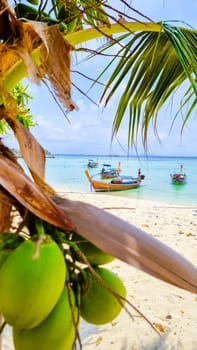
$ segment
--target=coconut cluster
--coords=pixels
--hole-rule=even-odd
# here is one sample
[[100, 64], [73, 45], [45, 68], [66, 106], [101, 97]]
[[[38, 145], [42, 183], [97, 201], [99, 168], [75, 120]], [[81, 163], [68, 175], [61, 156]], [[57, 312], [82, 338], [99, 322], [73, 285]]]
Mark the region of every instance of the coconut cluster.
[[122, 282], [117, 275], [102, 265], [111, 262], [114, 258], [101, 250], [91, 243], [75, 233], [69, 234], [56, 230], [54, 237], [46, 234], [36, 235], [25, 237], [12, 234], [2, 234], [0, 249], [0, 311], [5, 321], [13, 328], [13, 339], [15, 350], [50, 350], [54, 349], [63, 350], [72, 350], [79, 336], [80, 317], [93, 324], [99, 325], [111, 322], [120, 312], [125, 302], [126, 290]]

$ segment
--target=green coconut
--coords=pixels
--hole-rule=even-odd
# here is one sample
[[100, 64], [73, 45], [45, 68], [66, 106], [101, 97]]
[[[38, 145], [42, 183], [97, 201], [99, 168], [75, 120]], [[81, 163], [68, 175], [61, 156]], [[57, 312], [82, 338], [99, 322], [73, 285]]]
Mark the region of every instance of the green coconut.
[[36, 326], [44, 320], [52, 310], [57, 302], [61, 294], [64, 287], [66, 274], [66, 268], [63, 255], [57, 244], [49, 238], [47, 238], [39, 244], [28, 239], [19, 245], [5, 260], [0, 270], [0, 309], [6, 322], [12, 326], [19, 328], [32, 328]]
[[[79, 276], [81, 289], [81, 295], [80, 316], [88, 322], [96, 325], [100, 325], [108, 323], [115, 319], [118, 315], [122, 309], [126, 295], [126, 291], [125, 287], [123, 283], [117, 275], [111, 271], [105, 268], [101, 267], [96, 267], [95, 271], [101, 278], [105, 283], [100, 282], [100, 281], [96, 276], [92, 274], [89, 269], [85, 269], [86, 276], [84, 279], [84, 274]], [[120, 303], [117, 299], [108, 288], [105, 287], [105, 284], [117, 294], [123, 298]]]
[[73, 291], [69, 289], [69, 291], [65, 287], [58, 302], [54, 308], [45, 320], [36, 327], [32, 329], [26, 330], [20, 330], [16, 328], [13, 328], [13, 338], [14, 342], [15, 350], [72, 350], [75, 339], [76, 333], [74, 322], [77, 323], [77, 316], [78, 314]]
[[[87, 240], [80, 236], [76, 234], [75, 233], [72, 240], [75, 241], [78, 247], [86, 257], [89, 263], [94, 266], [103, 265], [112, 262], [115, 258], [112, 256], [104, 252], [96, 246]], [[82, 262], [83, 262], [83, 260], [79, 253], [78, 255], [77, 253], [77, 259]]]

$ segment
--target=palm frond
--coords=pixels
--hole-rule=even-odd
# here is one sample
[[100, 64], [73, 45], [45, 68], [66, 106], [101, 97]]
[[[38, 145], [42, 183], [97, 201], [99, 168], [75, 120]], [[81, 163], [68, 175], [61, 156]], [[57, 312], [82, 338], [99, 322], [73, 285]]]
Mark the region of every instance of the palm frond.
[[[197, 65], [197, 32], [191, 29], [175, 27], [162, 22], [160, 32], [156, 33], [147, 31], [139, 32], [134, 36], [130, 34], [128, 41], [121, 51], [121, 56], [107, 83], [103, 93], [101, 99], [107, 105], [109, 101], [124, 82], [125, 88], [120, 98], [113, 124], [113, 136], [117, 133], [124, 117], [128, 111], [129, 115], [128, 146], [133, 145], [137, 139], [140, 130], [142, 133], [142, 140], [145, 147], [147, 144], [147, 138], [150, 122], [152, 121], [156, 131], [157, 117], [161, 108], [168, 99], [182, 85], [184, 81], [188, 80], [191, 86], [190, 94], [195, 97], [191, 107], [187, 113], [186, 122], [194, 109], [197, 101], [196, 97], [197, 89], [196, 83]], [[122, 37], [115, 40], [123, 41]], [[184, 106], [180, 102], [180, 109]], [[110, 49], [112, 44], [110, 42]]]
[[[191, 114], [195, 109], [197, 102], [197, 98], [195, 94], [193, 92], [193, 87], [190, 85], [183, 98], [181, 102], [181, 109], [188, 107], [188, 110], [185, 110], [185, 114], [183, 120], [183, 122], [181, 130], [181, 135], [187, 122]], [[172, 125], [172, 127], [179, 114], [179, 110], [174, 117]]]
[[175, 27], [171, 27], [168, 25], [164, 23], [163, 26], [165, 32], [169, 39], [172, 43], [176, 51], [181, 63], [188, 78], [189, 79], [192, 86], [197, 97], [197, 88], [195, 78], [196, 80], [197, 74], [197, 62], [196, 58], [197, 54], [197, 43], [196, 45], [197, 33], [193, 30], [187, 30], [184, 28]]

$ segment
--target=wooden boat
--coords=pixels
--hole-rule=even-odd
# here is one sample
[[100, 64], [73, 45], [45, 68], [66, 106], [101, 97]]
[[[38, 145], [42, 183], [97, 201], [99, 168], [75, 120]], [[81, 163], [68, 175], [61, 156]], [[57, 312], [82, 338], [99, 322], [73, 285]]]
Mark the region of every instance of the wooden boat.
[[116, 171], [112, 169], [113, 170], [109, 170], [101, 172], [101, 178], [104, 179], [110, 179], [117, 178], [119, 175]]
[[171, 178], [173, 184], [185, 184], [186, 182], [187, 176], [185, 172], [184, 173], [183, 165], [180, 166], [180, 171], [178, 172], [176, 172], [172, 174], [170, 174]]
[[119, 161], [118, 164], [116, 168], [112, 168], [111, 165], [112, 164], [103, 164], [103, 167], [101, 171], [101, 178], [104, 179], [109, 179], [116, 178], [118, 177], [120, 172], [121, 172], [120, 163]]
[[180, 173], [173, 173], [175, 174], [171, 174], [171, 179], [173, 184], [185, 184], [186, 182], [186, 178], [187, 178], [186, 174]]
[[95, 161], [91, 159], [89, 159], [88, 162], [87, 167], [90, 168], [94, 168], [98, 167], [98, 159]]
[[89, 170], [85, 170], [85, 174], [88, 179], [90, 183], [92, 188], [97, 192], [119, 191], [124, 190], [128, 190], [136, 188], [140, 186], [141, 180], [140, 178], [126, 179], [116, 178], [118, 179], [113, 179], [110, 181], [105, 182], [105, 181], [93, 180], [88, 171]]

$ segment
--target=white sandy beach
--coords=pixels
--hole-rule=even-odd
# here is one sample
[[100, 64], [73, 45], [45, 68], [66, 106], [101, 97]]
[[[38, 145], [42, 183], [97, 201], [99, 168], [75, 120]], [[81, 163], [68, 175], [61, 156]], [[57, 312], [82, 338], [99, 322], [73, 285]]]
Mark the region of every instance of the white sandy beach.
[[[160, 332], [160, 336], [153, 330], [146, 320], [139, 316], [139, 314], [130, 307], [133, 319], [123, 310], [116, 320], [109, 324], [104, 326], [98, 327], [81, 322], [81, 333], [83, 348], [85, 350], [91, 350], [95, 349], [100, 350], [154, 350], [159, 349], [164, 350], [197, 350], [197, 296], [156, 279], [118, 260], [116, 260], [107, 266], [119, 275], [124, 282], [127, 289], [127, 299], [145, 315], [149, 320]], [[84, 201], [102, 208], [119, 217], [137, 226], [168, 245], [189, 260], [195, 265], [197, 265], [197, 207], [177, 206], [172, 206], [167, 204], [126, 198], [124, 197], [92, 193], [85, 194], [81, 193], [67, 193], [61, 190], [60, 194], [70, 199]], [[13, 349], [10, 338], [6, 336], [3, 343], [3, 350]]]

